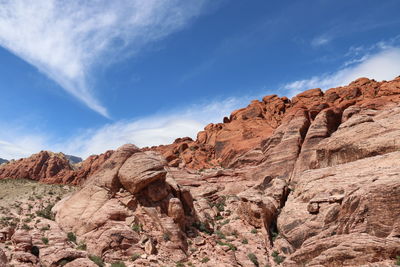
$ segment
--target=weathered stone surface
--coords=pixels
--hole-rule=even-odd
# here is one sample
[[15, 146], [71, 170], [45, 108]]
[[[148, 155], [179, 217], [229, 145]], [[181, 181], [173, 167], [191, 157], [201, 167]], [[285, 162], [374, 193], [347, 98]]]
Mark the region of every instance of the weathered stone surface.
[[[392, 223], [399, 221], [400, 198], [400, 152], [394, 152], [360, 160], [327, 168], [306, 171], [300, 176], [294, 193], [290, 195], [278, 219], [278, 228], [280, 233], [297, 251], [289, 258], [299, 264], [317, 264], [325, 265], [332, 261], [339, 265], [346, 264], [358, 264], [386, 259], [400, 253], [400, 239], [392, 237], [391, 232], [398, 232], [397, 225]], [[313, 203], [317, 203], [319, 207], [318, 212], [309, 213], [309, 205]], [[343, 248], [347, 248], [346, 257], [343, 257]], [[382, 243], [382, 247], [373, 245]]]
[[0, 249], [0, 267], [4, 267], [7, 266], [8, 260], [7, 261], [7, 257], [6, 255], [2, 249]]
[[87, 258], [79, 258], [70, 262], [63, 266], [66, 267], [96, 267], [99, 266], [94, 263], [94, 262]]
[[[32, 221], [26, 207], [20, 203], [23, 221], [30, 223], [23, 237], [15, 236], [8, 258], [18, 266], [30, 266], [59, 264], [64, 260], [69, 261], [68, 266], [92, 266], [86, 255], [97, 255], [108, 264], [123, 260], [127, 266], [174, 266], [179, 262], [191, 263], [196, 266], [254, 266], [276, 266], [279, 261], [284, 266], [391, 266], [400, 252], [400, 190], [399, 164], [400, 154], [400, 95], [398, 90], [400, 78], [387, 82], [382, 82], [361, 78], [346, 86], [326, 90], [314, 89], [298, 94], [291, 100], [272, 95], [251, 103], [248, 107], [235, 111], [221, 123], [207, 125], [195, 141], [189, 138], [177, 138], [173, 144], [141, 149], [131, 145], [86, 160], [63, 176], [49, 175], [49, 182], [59, 181], [76, 184], [85, 181], [79, 191], [58, 202], [51, 211], [56, 212], [56, 222], [45, 219]], [[66, 240], [68, 231], [77, 235], [76, 243]], [[41, 249], [39, 258], [30, 253], [29, 246]], [[49, 240], [44, 244], [41, 228], [46, 228], [45, 237]], [[88, 252], [78, 250], [84, 243]], [[7, 225], [9, 219], [3, 218], [3, 223]], [[26, 234], [32, 238], [30, 244]]]
[[118, 174], [121, 183], [126, 190], [133, 194], [136, 194], [151, 183], [161, 180], [165, 180], [166, 174], [164, 167], [166, 164], [163, 159], [158, 153], [149, 151], [142, 153], [138, 153], [130, 157], [123, 165], [120, 169]]
[[12, 242], [15, 247], [15, 250], [18, 251], [30, 252], [30, 251], [32, 247], [32, 238], [29, 232], [23, 230], [19, 230], [15, 232], [11, 239]]

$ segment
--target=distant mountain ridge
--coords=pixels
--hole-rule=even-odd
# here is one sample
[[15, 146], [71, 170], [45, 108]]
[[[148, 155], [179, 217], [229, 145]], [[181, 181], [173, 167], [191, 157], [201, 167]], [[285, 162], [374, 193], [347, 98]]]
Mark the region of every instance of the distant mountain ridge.
[[1, 158], [0, 159], [0, 164], [6, 163], [10, 162], [8, 160]]
[[83, 159], [79, 157], [71, 155], [65, 155], [71, 164], [75, 164], [79, 163], [83, 161]]

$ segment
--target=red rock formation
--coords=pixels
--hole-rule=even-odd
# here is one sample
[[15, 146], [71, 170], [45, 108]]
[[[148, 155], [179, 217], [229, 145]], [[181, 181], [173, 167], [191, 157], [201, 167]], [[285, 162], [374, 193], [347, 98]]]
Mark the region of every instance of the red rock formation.
[[321, 111], [329, 109], [338, 115], [349, 106], [356, 106], [376, 109], [380, 109], [389, 103], [400, 103], [400, 77], [392, 81], [377, 82], [366, 78], [361, 78], [351, 83], [347, 86], [329, 89], [325, 93], [318, 89], [312, 89], [296, 95], [291, 101], [285, 97], [279, 97], [275, 95], [266, 96], [260, 101], [255, 100], [248, 107], [234, 111], [229, 118], [225, 118], [223, 123], [207, 125], [203, 131], [199, 132], [195, 141], [188, 138], [177, 139], [173, 144], [149, 148], [158, 151], [164, 155], [171, 166], [176, 166], [198, 169], [219, 166], [239, 166], [249, 163], [253, 164], [258, 162], [260, 154], [254, 151], [250, 154], [248, 152], [257, 148], [261, 149], [277, 128], [288, 120], [302, 108], [309, 120], [313, 120]]
[[19, 179], [21, 178], [34, 180], [46, 183], [73, 184], [75, 185], [80, 184], [89, 176], [95, 173], [104, 162], [112, 155], [113, 151], [108, 151], [102, 154], [91, 156], [81, 163], [74, 165], [70, 164], [68, 158], [62, 153], [55, 153], [47, 151], [41, 151], [40, 153], [34, 154], [30, 157], [9, 162], [9, 163], [0, 165], [0, 179], [9, 178], [15, 178]]
[[[132, 145], [126, 145], [115, 151], [91, 157], [78, 166], [64, 165], [63, 156], [43, 152], [26, 159], [0, 166], [0, 178], [3, 173], [50, 182], [79, 183], [86, 179], [81, 189], [58, 203], [53, 209], [56, 214], [54, 227], [57, 231], [74, 232], [87, 246], [87, 253], [78, 251], [60, 240], [42, 249], [38, 258], [17, 250], [25, 243], [15, 241], [15, 250], [11, 254], [11, 262], [38, 261], [47, 265], [57, 264], [61, 259], [71, 259], [71, 266], [88, 263], [87, 254], [97, 255], [108, 263], [121, 260], [136, 266], [165, 265], [172, 266], [181, 261], [200, 266], [279, 266], [283, 261], [283, 266], [390, 266], [400, 254], [400, 171], [399, 167], [400, 151], [400, 77], [387, 83], [361, 78], [347, 86], [330, 89], [324, 93], [319, 89], [307, 90], [290, 100], [273, 95], [264, 97], [262, 102], [254, 101], [247, 107], [234, 112], [220, 124], [210, 124], [200, 133], [195, 141], [189, 138], [180, 138], [170, 145], [139, 149]], [[14, 240], [26, 240], [15, 235]], [[140, 259], [130, 257], [141, 254]]]

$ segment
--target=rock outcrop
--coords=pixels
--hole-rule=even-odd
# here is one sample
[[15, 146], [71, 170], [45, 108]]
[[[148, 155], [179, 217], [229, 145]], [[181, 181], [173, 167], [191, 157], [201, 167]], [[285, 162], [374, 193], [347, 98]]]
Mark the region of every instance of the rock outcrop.
[[[204, 266], [392, 266], [400, 252], [400, 118], [400, 77], [392, 81], [377, 82], [363, 77], [346, 86], [327, 90], [311, 89], [289, 99], [275, 95], [264, 97], [262, 101], [254, 101], [247, 107], [234, 112], [221, 123], [208, 125], [195, 139], [181, 138], [169, 145], [140, 149], [132, 145], [125, 145], [117, 150], [90, 157], [78, 165], [64, 164], [63, 157], [53, 158], [48, 152], [42, 152], [30, 158], [0, 166], [0, 178], [28, 178], [46, 182], [80, 184], [82, 188], [54, 205], [55, 222], [51, 221], [52, 235], [48, 235], [49, 245], [40, 249], [40, 256], [29, 253], [29, 246], [36, 246], [35, 230], [16, 229], [16, 233], [0, 232], [5, 241], [12, 235], [13, 253], [6, 253], [11, 263], [29, 262], [33, 267], [39, 264], [56, 265], [68, 258], [67, 266], [91, 266], [90, 257], [109, 263], [123, 261], [129, 266], [187, 265]], [[85, 244], [86, 251], [80, 251], [65, 240], [67, 233], [75, 238], [75, 244]]]
[[108, 151], [102, 154], [88, 157], [85, 161], [75, 164], [71, 164], [71, 156], [65, 155], [62, 153], [55, 153], [47, 151], [41, 151], [40, 153], [34, 154], [30, 157], [17, 160], [13, 160], [0, 166], [0, 179], [14, 178], [19, 179], [28, 179], [53, 184], [72, 184], [76, 185], [80, 184], [89, 176], [96, 172], [101, 164], [110, 157], [113, 151]]
[[[179, 138], [173, 144], [147, 148], [158, 151], [164, 155], [171, 167], [185, 167], [197, 169], [223, 166], [224, 167], [235, 167], [258, 164], [263, 158], [260, 151], [279, 127], [288, 122], [293, 115], [303, 109], [309, 120], [313, 120], [323, 110], [331, 112], [328, 118], [332, 129], [338, 126], [337, 119], [341, 118], [341, 113], [350, 106], [368, 108], [378, 110], [390, 103], [399, 103], [399, 96], [400, 78], [390, 81], [377, 82], [366, 78], [360, 78], [347, 86], [329, 89], [325, 93], [320, 89], [312, 89], [299, 94], [290, 100], [286, 97], [279, 97], [275, 95], [265, 96], [261, 101], [255, 100], [248, 107], [235, 111], [221, 123], [207, 125], [203, 131], [199, 132], [195, 141], [189, 138]], [[353, 111], [348, 111], [350, 117]]]

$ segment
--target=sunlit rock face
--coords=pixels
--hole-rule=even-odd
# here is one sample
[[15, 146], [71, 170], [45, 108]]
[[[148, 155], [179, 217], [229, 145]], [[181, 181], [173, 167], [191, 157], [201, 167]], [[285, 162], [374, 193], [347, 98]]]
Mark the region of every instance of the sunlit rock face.
[[[211, 124], [198, 134], [197, 140], [182, 137], [169, 145], [140, 149], [132, 145], [126, 145], [116, 150], [90, 157], [77, 165], [71, 164], [63, 155], [44, 152], [0, 166], [0, 178], [25, 178], [49, 183], [80, 184], [74, 190], [65, 192], [57, 199], [54, 193], [12, 205], [12, 209], [2, 208], [1, 212], [16, 218], [1, 220], [0, 243], [9, 245], [0, 247], [0, 263], [9, 262], [17, 266], [56, 266], [62, 263], [66, 266], [92, 266], [94, 261], [110, 263], [121, 261], [127, 266], [175, 266], [180, 264], [200, 266], [337, 266], [392, 266], [400, 252], [400, 125], [400, 78], [386, 82], [378, 82], [361, 77], [347, 86], [327, 90], [311, 89], [290, 99], [273, 95], [251, 103], [248, 107], [235, 111], [220, 124]], [[57, 204], [46, 211], [47, 198]]]

